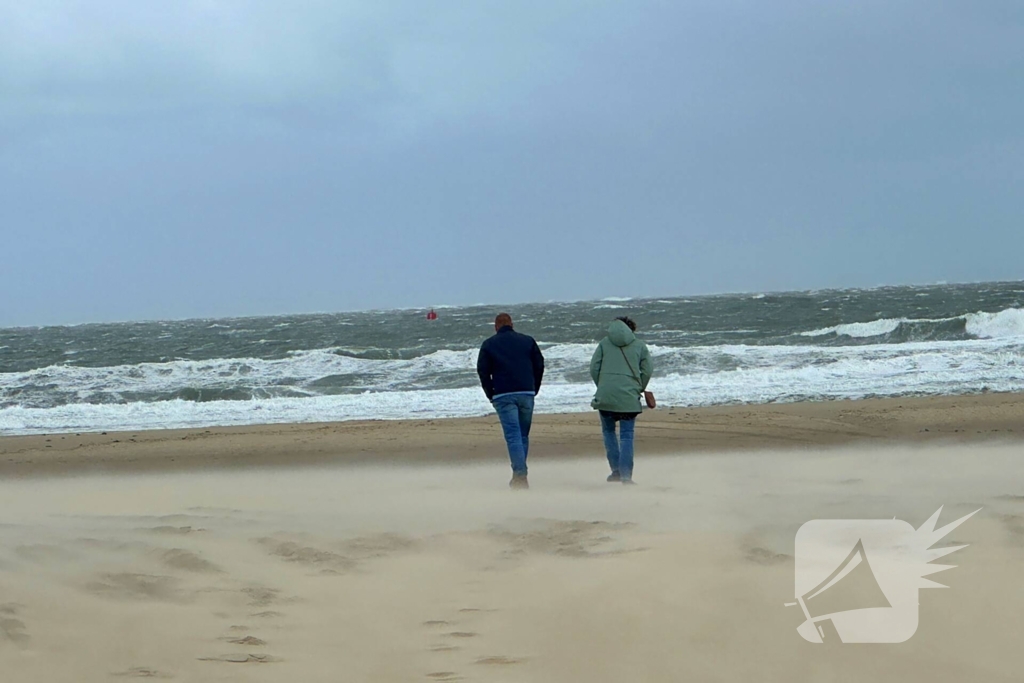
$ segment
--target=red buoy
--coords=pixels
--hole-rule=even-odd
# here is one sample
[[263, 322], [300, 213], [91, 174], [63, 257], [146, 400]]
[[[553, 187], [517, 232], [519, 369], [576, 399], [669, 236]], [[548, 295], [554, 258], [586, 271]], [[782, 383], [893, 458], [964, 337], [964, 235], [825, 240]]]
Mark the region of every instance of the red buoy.
[[436, 312], [432, 309], [431, 309], [427, 315], [427, 317], [426, 315], [427, 320], [436, 320], [438, 316]]

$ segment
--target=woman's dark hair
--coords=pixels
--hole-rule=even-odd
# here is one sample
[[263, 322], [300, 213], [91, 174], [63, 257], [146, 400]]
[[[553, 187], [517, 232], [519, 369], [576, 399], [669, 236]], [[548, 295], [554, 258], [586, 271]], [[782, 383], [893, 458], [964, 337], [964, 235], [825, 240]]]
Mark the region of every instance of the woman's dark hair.
[[636, 323], [632, 319], [627, 316], [620, 316], [615, 319], [623, 322], [629, 327], [632, 332], [636, 332]]

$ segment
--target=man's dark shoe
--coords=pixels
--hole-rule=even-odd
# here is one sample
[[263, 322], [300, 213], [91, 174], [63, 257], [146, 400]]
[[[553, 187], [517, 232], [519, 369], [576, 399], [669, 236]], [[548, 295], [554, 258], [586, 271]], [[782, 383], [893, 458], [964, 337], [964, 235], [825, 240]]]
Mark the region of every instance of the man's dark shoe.
[[612, 472], [606, 479], [607, 482], [621, 482], [621, 476], [619, 472]]
[[529, 485], [528, 480], [526, 475], [514, 475], [511, 480], [509, 484], [511, 489], [529, 489]]
[[635, 482], [630, 478], [624, 478], [620, 480], [623, 485], [635, 485]]

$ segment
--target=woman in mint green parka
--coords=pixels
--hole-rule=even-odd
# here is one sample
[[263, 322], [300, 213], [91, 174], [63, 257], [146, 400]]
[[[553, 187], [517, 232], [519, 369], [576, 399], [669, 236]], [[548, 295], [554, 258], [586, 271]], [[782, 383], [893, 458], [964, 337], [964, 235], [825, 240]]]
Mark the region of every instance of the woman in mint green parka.
[[[590, 371], [597, 388], [591, 406], [599, 411], [607, 458], [612, 471], [606, 481], [632, 484], [635, 418], [642, 412], [642, 397], [653, 372], [650, 354], [646, 345], [635, 336], [636, 325], [629, 317], [620, 317], [610, 323], [607, 336], [600, 342], [591, 360]], [[618, 436], [616, 432], [616, 424], [620, 425]]]

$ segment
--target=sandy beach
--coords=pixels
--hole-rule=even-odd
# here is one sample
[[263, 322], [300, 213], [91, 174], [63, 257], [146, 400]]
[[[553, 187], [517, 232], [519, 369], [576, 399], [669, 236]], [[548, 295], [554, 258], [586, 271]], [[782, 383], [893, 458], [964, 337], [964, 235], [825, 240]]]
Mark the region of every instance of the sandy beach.
[[[0, 478], [44, 475], [63, 476], [94, 472], [192, 471], [209, 469], [369, 463], [392, 464], [434, 464], [482, 461], [501, 463], [507, 459], [497, 418], [493, 415], [481, 418], [360, 421], [314, 424], [284, 424], [178, 430], [162, 430], [0, 437]], [[967, 396], [885, 399], [693, 408], [662, 408], [642, 414], [637, 433], [638, 456], [766, 449], [807, 449], [858, 444], [913, 443], [972, 443], [1013, 440], [1024, 437], [1024, 394], [991, 393]], [[603, 446], [596, 412], [535, 416], [531, 440], [531, 462], [565, 458], [601, 458]]]
[[1024, 683], [1024, 196], [1020, 161], [1024, 153], [1024, 2], [528, 2], [0, 1], [0, 683], [779, 683]]
[[[294, 425], [204, 430], [0, 438], [0, 669], [4, 683], [96, 682], [151, 678], [178, 681], [936, 681], [1019, 681], [1023, 668], [1024, 592], [1019, 589], [1024, 550], [1024, 492], [1020, 462], [1024, 396], [995, 395], [658, 411], [642, 416], [635, 488], [608, 484], [594, 415], [538, 416], [531, 456], [531, 491], [509, 492], [504, 451], [494, 419]], [[795, 632], [803, 618], [794, 600], [794, 537], [809, 519], [902, 519], [918, 527], [942, 505], [941, 523], [982, 510], [937, 545], [969, 543], [947, 560], [957, 568], [929, 577], [950, 588], [920, 591], [920, 625], [914, 638], [899, 645], [811, 645]]]

